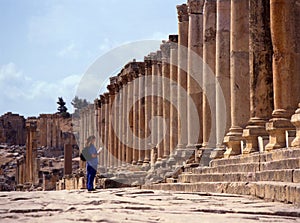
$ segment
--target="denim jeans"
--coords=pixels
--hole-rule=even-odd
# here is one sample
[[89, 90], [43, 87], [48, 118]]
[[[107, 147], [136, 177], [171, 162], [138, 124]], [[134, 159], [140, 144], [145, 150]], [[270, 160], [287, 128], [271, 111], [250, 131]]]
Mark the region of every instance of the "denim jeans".
[[94, 188], [93, 184], [96, 173], [96, 168], [95, 168], [92, 166], [88, 164], [87, 164], [86, 168], [87, 172], [87, 185], [86, 183], [87, 188], [89, 191], [94, 189]]

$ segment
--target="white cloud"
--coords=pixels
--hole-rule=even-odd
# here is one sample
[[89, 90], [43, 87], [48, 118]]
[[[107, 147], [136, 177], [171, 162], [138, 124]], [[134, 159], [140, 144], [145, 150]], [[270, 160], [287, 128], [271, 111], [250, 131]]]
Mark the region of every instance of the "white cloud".
[[72, 42], [66, 46], [58, 52], [58, 56], [64, 58], [76, 58], [74, 59], [78, 58], [79, 54], [79, 52], [76, 48], [76, 45]]
[[39, 80], [33, 80], [24, 75], [22, 71], [13, 63], [11, 63], [4, 65], [0, 65], [0, 88], [2, 92], [0, 99], [0, 114], [12, 110], [24, 115], [37, 115], [44, 112], [48, 113], [55, 112], [57, 107], [56, 102], [58, 97], [63, 97], [67, 104], [70, 112], [72, 110], [71, 101], [74, 97], [79, 83], [81, 79], [81, 75], [70, 75], [54, 82], [47, 82]]

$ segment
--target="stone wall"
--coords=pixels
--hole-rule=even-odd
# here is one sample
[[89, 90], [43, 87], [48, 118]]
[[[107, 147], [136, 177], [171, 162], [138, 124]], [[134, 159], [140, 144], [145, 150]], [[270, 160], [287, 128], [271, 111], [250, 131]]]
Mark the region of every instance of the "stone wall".
[[0, 117], [0, 143], [5, 143], [11, 145], [25, 145], [26, 141], [25, 118], [22, 116], [17, 115], [19, 114], [13, 114], [10, 112], [9, 112], [1, 116]]

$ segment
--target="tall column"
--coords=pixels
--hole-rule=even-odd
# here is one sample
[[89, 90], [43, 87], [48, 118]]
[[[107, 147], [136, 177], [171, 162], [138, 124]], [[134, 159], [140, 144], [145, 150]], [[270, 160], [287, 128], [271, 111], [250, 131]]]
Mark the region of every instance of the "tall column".
[[[202, 135], [202, 103], [203, 91], [201, 86], [203, 73], [202, 72], [203, 42], [203, 10], [204, 0], [188, 0], [189, 23], [188, 46], [188, 75], [187, 86], [189, 98], [188, 99], [188, 143], [187, 147], [192, 151], [196, 151], [199, 147], [200, 148], [203, 140]], [[195, 104], [197, 111], [197, 115], [200, 121], [193, 120], [192, 107]], [[195, 137], [192, 132], [198, 132], [194, 129], [198, 129], [199, 134]]]
[[105, 128], [104, 143], [105, 147], [104, 156], [104, 165], [107, 170], [110, 165], [110, 161], [109, 163], [110, 158], [110, 154], [109, 149], [110, 151], [110, 145], [109, 141], [110, 133], [109, 124], [110, 126], [109, 117], [109, 93], [104, 93], [104, 101], [105, 125], [104, 123]]
[[36, 120], [34, 119], [28, 119], [26, 123], [27, 136], [26, 145], [26, 182], [28, 182], [35, 183], [36, 179], [35, 172], [36, 171], [35, 166], [35, 161], [37, 156], [36, 137], [36, 127], [37, 129]]
[[[224, 134], [229, 131], [230, 126], [231, 122], [231, 118], [230, 85], [230, 10], [231, 0], [217, 0], [216, 35], [216, 69], [215, 71], [217, 80], [216, 95], [216, 148], [211, 155], [211, 158], [222, 158], [226, 150], [223, 144]], [[222, 123], [224, 119], [227, 123]], [[225, 117], [220, 115], [220, 114], [225, 115]]]
[[[133, 75], [132, 73], [128, 73], [127, 75], [128, 83], [128, 88], [127, 107], [127, 113], [129, 117], [125, 117], [128, 118], [129, 124], [130, 129], [133, 131], [133, 111], [132, 113], [133, 106], [132, 108], [133, 100]], [[129, 132], [127, 132], [127, 139], [128, 145], [126, 149], [126, 162], [131, 165], [133, 158], [132, 150], [131, 146], [133, 145], [133, 140]]]
[[[188, 37], [189, 19], [187, 5], [183, 4], [177, 6], [178, 18], [179, 22], [178, 23], [178, 81], [179, 85], [187, 91], [187, 62], [188, 56], [187, 52], [188, 42]], [[178, 122], [179, 126], [178, 133], [178, 147], [177, 152], [180, 157], [181, 150], [186, 148], [187, 142], [187, 137], [188, 133], [187, 124], [187, 99], [185, 95], [178, 91]]]
[[122, 143], [123, 135], [123, 131], [124, 117], [123, 110], [124, 112], [123, 105], [124, 100], [123, 85], [122, 78], [120, 77], [118, 77], [119, 95], [120, 100], [119, 103], [119, 107], [118, 124], [118, 156], [117, 158], [118, 162], [118, 166], [121, 166], [123, 161], [122, 159], [123, 157], [123, 141]]
[[[152, 89], [152, 83], [150, 80], [150, 78], [152, 74], [152, 62], [151, 57], [146, 56], [145, 58], [144, 56], [145, 68], [145, 94], [147, 95], [151, 95]], [[149, 122], [151, 118], [152, 110], [152, 96], [149, 96], [145, 97], [145, 138], [149, 137], [151, 133], [150, 130]], [[144, 162], [146, 165], [149, 164], [150, 160], [150, 154], [151, 150], [150, 149], [146, 149], [145, 151], [145, 155]], [[147, 146], [149, 145], [144, 145]]]
[[139, 79], [137, 74], [135, 73], [133, 73], [133, 100], [135, 101], [133, 104], [133, 133], [136, 138], [136, 140], [133, 141], [133, 149], [132, 154], [133, 152], [132, 160], [132, 164], [135, 165], [137, 164], [138, 160], [138, 149], [139, 141], [138, 143], [139, 127], [139, 103], [137, 102], [139, 95]]
[[128, 117], [126, 116], [129, 112], [127, 109], [128, 90], [128, 88], [127, 84], [128, 80], [126, 75], [122, 75], [122, 84], [123, 88], [122, 93], [123, 91], [123, 95], [122, 102], [123, 100], [122, 109], [123, 107], [122, 116], [122, 140], [123, 138], [122, 147], [121, 159], [125, 164], [126, 160], [126, 156], [127, 146], [128, 145], [127, 141], [127, 137], [126, 133], [127, 131], [126, 126], [127, 128]]
[[231, 52], [230, 68], [231, 90], [231, 127], [224, 139], [224, 143], [227, 145], [227, 149], [223, 156], [225, 157], [241, 154], [241, 144], [243, 128], [245, 128], [250, 116], [249, 84], [250, 80], [249, 75], [249, 0], [231, 0], [231, 34], [230, 38]]
[[215, 124], [216, 118], [216, 108], [215, 81], [211, 75], [215, 75], [216, 51], [216, 0], [206, 0], [204, 6], [203, 32], [204, 37], [203, 44], [203, 62], [205, 65], [203, 68], [203, 85], [204, 89], [203, 100], [203, 142], [202, 146], [206, 149], [211, 148], [215, 148], [216, 144], [215, 137], [216, 128]]
[[109, 157], [109, 168], [113, 168], [114, 166], [114, 161], [115, 141], [115, 137], [113, 125], [114, 125], [114, 120], [115, 112], [113, 106], [113, 105], [115, 98], [115, 85], [112, 83], [107, 87], [109, 91], [109, 102], [108, 106], [109, 120], [108, 126], [109, 130], [108, 147]]
[[178, 90], [177, 92], [178, 86], [178, 54], [178, 35], [171, 35], [169, 36], [170, 46], [170, 80], [172, 81], [170, 85], [170, 91], [171, 97], [170, 95], [171, 100], [170, 113], [171, 128], [170, 135], [170, 159], [168, 160], [168, 164], [170, 165], [174, 165], [175, 161], [174, 156], [176, 146], [177, 148], [178, 138], [178, 113], [177, 109], [178, 101]]
[[258, 136], [268, 136], [265, 127], [266, 121], [270, 120], [273, 109], [273, 95], [272, 72], [272, 46], [270, 28], [270, 0], [250, 0], [250, 24], [249, 22], [250, 38], [249, 60], [250, 68], [250, 119], [247, 127], [243, 131], [243, 136], [246, 140], [246, 147], [243, 151], [243, 154], [247, 154], [258, 151]]
[[120, 127], [119, 122], [121, 111], [120, 113], [121, 106], [120, 104], [121, 100], [120, 87], [117, 82], [117, 80], [116, 79], [114, 86], [115, 84], [116, 92], [114, 107], [114, 130], [115, 138], [114, 157], [114, 166], [117, 167], [120, 165], [119, 160], [119, 152], [120, 146], [119, 133]]
[[170, 96], [170, 47], [170, 43], [165, 41], [161, 44], [160, 48], [162, 53], [162, 76], [163, 80], [162, 85], [162, 104], [161, 102], [163, 109], [163, 117], [166, 124], [164, 131], [167, 134], [165, 134], [163, 142], [164, 142], [163, 147], [163, 160], [165, 161], [169, 158], [170, 152], [170, 124], [171, 120], [170, 113], [170, 102], [166, 99], [171, 97]]
[[100, 120], [99, 118], [100, 126], [100, 130], [99, 128], [100, 134], [99, 132], [100, 140], [100, 145], [103, 149], [101, 153], [99, 155], [99, 161], [100, 167], [101, 169], [105, 168], [105, 153], [106, 149], [105, 142], [105, 133], [106, 135], [105, 128], [105, 110], [104, 95], [100, 95]]
[[138, 137], [140, 140], [139, 139], [138, 152], [138, 164], [141, 165], [144, 163], [145, 153], [145, 148], [142, 142], [145, 137], [145, 97], [144, 99], [145, 91], [145, 79], [143, 74], [140, 74], [139, 77], [138, 82], [139, 80], [139, 102], [138, 100], [139, 106], [139, 115], [138, 113], [139, 119], [139, 133]]
[[300, 21], [299, 16], [299, 0], [292, 0], [288, 1], [278, 0], [270, 0], [270, 15], [271, 35], [273, 46], [273, 71], [274, 105], [274, 110], [272, 114], [272, 119], [266, 124], [266, 128], [270, 135], [270, 141], [265, 150], [271, 150], [285, 147], [285, 130], [295, 129], [294, 128], [290, 121], [291, 116], [297, 108], [297, 106], [300, 100], [300, 90], [299, 86], [300, 82], [300, 77], [299, 73], [300, 67], [300, 59], [299, 55], [300, 51], [300, 46], [299, 42], [300, 36], [299, 25]]

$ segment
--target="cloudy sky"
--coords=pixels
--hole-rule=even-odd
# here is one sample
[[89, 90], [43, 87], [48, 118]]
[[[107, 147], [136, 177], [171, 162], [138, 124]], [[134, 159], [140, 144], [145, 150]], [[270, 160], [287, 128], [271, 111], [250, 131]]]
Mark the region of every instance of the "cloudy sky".
[[[177, 34], [177, 22], [176, 5], [183, 4], [183, 0], [0, 0], [0, 26], [1, 30], [0, 45], [0, 115], [9, 112], [18, 113], [25, 116], [36, 116], [42, 113], [55, 113], [57, 108], [56, 102], [58, 97], [62, 96], [67, 103], [68, 110], [72, 111], [71, 101], [77, 93], [78, 86], [87, 71], [95, 61], [118, 47], [138, 41], [167, 39], [169, 34]], [[102, 74], [100, 82], [104, 83], [108, 76], [113, 74]]]

